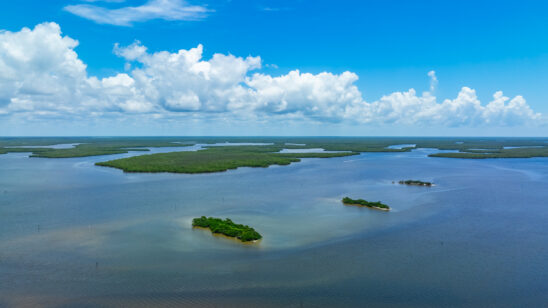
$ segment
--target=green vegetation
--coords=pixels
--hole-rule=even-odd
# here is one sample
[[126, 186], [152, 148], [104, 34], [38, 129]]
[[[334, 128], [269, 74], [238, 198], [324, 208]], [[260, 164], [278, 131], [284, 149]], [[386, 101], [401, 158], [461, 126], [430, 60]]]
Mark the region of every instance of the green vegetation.
[[338, 157], [359, 154], [354, 152], [336, 153], [277, 153], [283, 148], [279, 146], [227, 146], [223, 147], [211, 147], [204, 150], [196, 151], [162, 153], [149, 155], [144, 155], [96, 163], [96, 165], [118, 168], [128, 172], [161, 172], [184, 173], [203, 173], [224, 171], [241, 167], [267, 167], [271, 165], [287, 165], [293, 162], [299, 162], [301, 158], [323, 158]]
[[64, 149], [42, 149], [38, 150], [34, 149], [32, 151], [31, 157], [54, 158], [64, 158], [79, 157], [96, 156], [103, 155], [120, 154], [127, 153], [130, 151], [149, 151], [145, 148], [135, 148], [131, 149], [127, 148], [109, 147], [99, 147], [82, 145], [78, 145], [74, 148]]
[[211, 232], [217, 234], [222, 234], [231, 237], [237, 238], [243, 242], [246, 242], [258, 240], [262, 238], [262, 236], [252, 228], [246, 225], [238, 224], [229, 219], [223, 220], [218, 218], [208, 217], [202, 216], [202, 217], [193, 219], [192, 226], [195, 227], [207, 228], [211, 230]]
[[106, 141], [90, 143], [85, 143], [77, 145], [73, 148], [63, 149], [40, 148], [40, 150], [32, 149], [33, 154], [30, 157], [60, 158], [80, 157], [128, 153], [130, 151], [148, 151], [147, 147], [173, 147], [188, 146], [170, 142], [157, 141], [151, 140], [152, 141], [128, 140], [126, 141]]
[[403, 180], [399, 181], [399, 184], [406, 185], [424, 186], [428, 186], [429, 187], [433, 185], [433, 183], [429, 182], [425, 182], [417, 180]]
[[[113, 138], [101, 138], [82, 137], [78, 138], [0, 138], [0, 154], [4, 154], [10, 152], [31, 152], [31, 157], [55, 158], [63, 158], [80, 157], [104, 155], [128, 153], [130, 151], [148, 151], [147, 147], [176, 147], [189, 146], [194, 144], [177, 139], [160, 137], [156, 138], [137, 137]], [[72, 148], [50, 148], [46, 147], [32, 148], [22, 148], [19, 146], [49, 146], [59, 144], [71, 144], [74, 143], [81, 143]], [[175, 142], [186, 142], [184, 144]]]
[[[501, 150], [505, 147], [529, 147], [533, 146], [548, 147], [548, 138], [513, 138], [505, 137], [489, 138], [453, 137], [449, 138], [431, 137], [346, 137], [317, 137], [315, 138], [295, 138], [285, 139], [286, 142], [305, 144], [305, 146], [288, 145], [288, 147], [295, 148], [324, 148], [325, 150], [338, 151], [371, 152], [408, 152], [416, 148], [429, 148], [443, 150], [450, 150], [463, 152], [476, 151], [473, 149], [485, 149], [489, 151], [496, 151]], [[400, 149], [386, 149], [389, 146], [399, 144], [415, 144], [417, 147], [407, 147]], [[535, 148], [521, 148], [520, 150], [529, 152]]]
[[30, 152], [34, 151], [49, 150], [46, 148], [30, 148], [32, 149], [26, 148], [0, 148], [0, 154], [13, 153], [19, 153]]
[[352, 199], [348, 197], [344, 197], [342, 200], [343, 204], [350, 205], [355, 205], [378, 209], [387, 211], [391, 209], [390, 208], [389, 206], [380, 202], [381, 201], [373, 202], [367, 201], [363, 199]]
[[[395, 137], [114, 137], [110, 138], [104, 137], [68, 137], [64, 138], [56, 137], [41, 138], [31, 137], [29, 138], [0, 138], [0, 154], [11, 152], [32, 152], [34, 157], [62, 158], [126, 153], [130, 150], [138, 150], [147, 151], [147, 147], [169, 147], [193, 145], [198, 143], [206, 144], [230, 142], [235, 143], [270, 143], [276, 147], [294, 149], [322, 148], [328, 151], [373, 152], [407, 152], [413, 150], [413, 146], [400, 149], [388, 149], [390, 145], [405, 144], [416, 144], [416, 148], [427, 148], [456, 151], [452, 153], [438, 153], [429, 155], [433, 157], [464, 158], [513, 158], [548, 157], [548, 138], [505, 138], [501, 137], [493, 138], [437, 138]], [[69, 143], [82, 143], [73, 148], [66, 149], [36, 148], [10, 148], [14, 146], [45, 146]], [[511, 149], [505, 147], [522, 147]]]
[[524, 147], [520, 148], [503, 149], [491, 150], [469, 150], [460, 152], [452, 153], [437, 153], [429, 155], [431, 157], [460, 158], [471, 159], [503, 158], [521, 158], [544, 157], [548, 157], [548, 147]]

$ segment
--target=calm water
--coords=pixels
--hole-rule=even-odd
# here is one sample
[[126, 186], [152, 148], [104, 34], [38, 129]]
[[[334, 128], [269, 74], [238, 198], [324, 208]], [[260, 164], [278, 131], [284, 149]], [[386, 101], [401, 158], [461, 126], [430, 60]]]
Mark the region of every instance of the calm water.
[[[172, 174], [125, 174], [119, 170], [94, 166], [94, 162], [132, 155], [136, 153], [86, 158], [54, 159], [30, 158], [24, 153], [0, 154], [0, 306], [15, 307], [245, 307], [249, 306], [270, 307], [547, 307], [548, 297], [548, 159], [470, 160], [434, 158], [426, 157], [432, 150], [418, 149], [408, 153], [368, 153], [357, 156], [326, 159], [308, 159], [296, 164], [255, 169], [243, 168], [223, 173], [196, 175]], [[256, 228], [265, 238], [258, 244], [246, 245], [190, 227], [191, 218], [202, 215], [228, 217]], [[342, 205], [339, 200], [345, 196], [385, 202], [394, 209], [389, 213]], [[429, 188], [391, 184], [403, 179], [417, 179], [434, 182], [436, 186]], [[175, 149], [158, 148], [154, 152], [171, 151]], [[180, 149], [196, 150], [198, 146]]]
[[386, 147], [389, 149], [402, 149], [408, 147], [414, 147], [412, 148], [416, 147], [416, 144], [401, 144], [397, 145], [393, 145]]

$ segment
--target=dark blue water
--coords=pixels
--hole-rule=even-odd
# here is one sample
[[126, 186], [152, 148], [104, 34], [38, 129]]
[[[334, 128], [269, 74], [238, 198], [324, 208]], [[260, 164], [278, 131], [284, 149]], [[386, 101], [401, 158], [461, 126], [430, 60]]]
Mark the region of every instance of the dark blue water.
[[[29, 158], [25, 153], [0, 154], [0, 307], [168, 307], [179, 306], [204, 307], [514, 307], [547, 307], [548, 300], [548, 158], [484, 160], [427, 158], [431, 150], [419, 149], [409, 153], [368, 153], [357, 156], [326, 159], [308, 159], [296, 164], [266, 168], [243, 168], [223, 173], [195, 175], [173, 174], [126, 174], [116, 169], [93, 166], [94, 162], [136, 154], [64, 159]], [[190, 227], [191, 218], [202, 215], [228, 217], [256, 228], [265, 237], [259, 244], [246, 245]], [[389, 213], [342, 205], [339, 200], [345, 196], [385, 202], [394, 209]], [[434, 182], [436, 186], [429, 188], [392, 184], [403, 179], [417, 179]]]

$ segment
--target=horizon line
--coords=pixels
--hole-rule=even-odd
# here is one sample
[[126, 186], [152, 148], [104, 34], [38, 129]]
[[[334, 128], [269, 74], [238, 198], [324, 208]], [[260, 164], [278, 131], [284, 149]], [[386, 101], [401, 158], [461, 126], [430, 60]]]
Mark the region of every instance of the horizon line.
[[541, 139], [548, 138], [548, 136], [495, 136], [491, 135], [475, 136], [453, 135], [455, 136], [418, 136], [414, 135], [402, 136], [403, 135], [396, 136], [384, 135], [386, 136], [378, 135], [362, 136], [354, 135], [63, 135], [49, 135], [45, 136], [31, 135], [22, 135], [20, 136], [0, 136], [0, 139], [15, 138], [536, 138]]

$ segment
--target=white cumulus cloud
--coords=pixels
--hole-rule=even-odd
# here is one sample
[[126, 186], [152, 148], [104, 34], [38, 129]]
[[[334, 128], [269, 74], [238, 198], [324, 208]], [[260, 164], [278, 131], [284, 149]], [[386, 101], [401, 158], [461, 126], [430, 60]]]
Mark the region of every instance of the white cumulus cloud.
[[45, 23], [37, 26], [33, 29], [25, 28], [18, 32], [0, 32], [0, 106], [5, 112], [30, 111], [35, 110], [55, 112], [63, 111], [68, 112], [74, 107], [71, 102], [76, 101], [81, 88], [87, 82], [86, 66], [78, 57], [74, 49], [78, 45], [78, 41], [60, 35], [60, 27], [54, 23]]
[[491, 102], [481, 104], [474, 89], [462, 87], [455, 98], [438, 101], [434, 93], [437, 81], [434, 70], [427, 74], [431, 79], [431, 90], [418, 95], [414, 89], [391, 93], [371, 102], [365, 101], [357, 85], [358, 75], [349, 71], [338, 74], [327, 72], [314, 74], [293, 70], [284, 75], [274, 76], [261, 72], [262, 58], [253, 56], [241, 57], [229, 54], [216, 54], [204, 60], [202, 44], [188, 50], [151, 52], [139, 42], [125, 47], [115, 45], [114, 53], [127, 61], [127, 70], [106, 78], [89, 76], [85, 65], [74, 51], [79, 42], [62, 34], [60, 27], [54, 23], [43, 23], [32, 29], [25, 28], [17, 32], [0, 31], [0, 116], [7, 117], [20, 115], [26, 118], [57, 117], [83, 118], [98, 117], [130, 117], [135, 114], [148, 115], [152, 118], [220, 117], [226, 120], [240, 121], [248, 119], [290, 119], [294, 121], [331, 122], [377, 125], [390, 124], [413, 125], [436, 125], [452, 127], [533, 125], [545, 122], [545, 118], [531, 109], [522, 96], [506, 97], [500, 91], [495, 93]]

